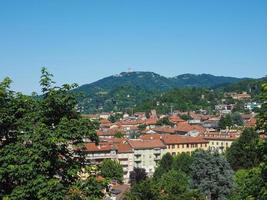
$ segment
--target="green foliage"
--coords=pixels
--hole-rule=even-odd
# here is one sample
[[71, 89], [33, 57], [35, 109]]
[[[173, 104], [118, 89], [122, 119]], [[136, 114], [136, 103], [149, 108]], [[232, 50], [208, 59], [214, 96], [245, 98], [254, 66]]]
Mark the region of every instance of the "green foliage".
[[181, 117], [180, 118], [186, 121], [187, 121], [192, 119], [190, 115], [183, 114], [179, 116]]
[[147, 179], [142, 181], [137, 184], [134, 184], [131, 189], [126, 195], [125, 200], [159, 200], [159, 193], [158, 188], [154, 181], [151, 179]]
[[235, 112], [232, 114], [231, 113], [231, 117], [233, 124], [234, 124], [238, 126], [242, 126], [244, 123], [244, 122], [240, 114], [241, 113]]
[[[188, 93], [183, 95], [181, 90], [181, 96], [175, 95], [178, 100], [172, 99], [165, 101], [160, 97], [162, 92], [166, 92], [173, 89], [194, 87], [198, 88], [202, 87], [207, 88], [226, 83], [234, 83], [240, 81], [240, 79], [228, 77], [218, 77], [206, 74], [197, 75], [187, 74], [182, 75], [172, 78], [167, 78], [151, 72], [135, 72], [127, 73], [123, 72], [117, 76], [111, 76], [100, 80], [91, 84], [84, 85], [74, 90], [73, 93], [83, 93], [83, 96], [79, 100], [79, 104], [83, 112], [87, 113], [91, 112], [95, 113], [101, 111], [124, 111], [129, 108], [133, 108], [137, 105], [135, 110], [148, 111], [155, 108], [158, 100], [162, 104], [156, 108], [158, 112], [170, 111], [170, 103], [176, 102], [174, 104], [175, 109], [190, 109], [204, 107], [202, 106], [211, 108], [213, 103], [208, 103], [210, 97], [214, 98], [213, 91], [210, 91], [207, 100], [201, 100], [201, 96]], [[200, 92], [196, 89], [193, 91], [199, 94]], [[186, 102], [183, 96], [187, 98], [188, 102]], [[199, 102], [196, 105], [195, 102]]]
[[134, 168], [133, 171], [130, 172], [130, 181], [131, 185], [137, 184], [146, 179], [147, 178], [147, 174], [144, 168]]
[[140, 124], [139, 126], [138, 124], [138, 128], [141, 132], [142, 131], [146, 129], [146, 125], [144, 124]]
[[214, 200], [218, 200], [227, 199], [231, 193], [233, 185], [233, 171], [225, 158], [220, 155], [202, 151], [194, 152], [194, 160], [191, 166], [191, 173], [192, 183], [193, 187], [198, 189], [206, 195], [209, 199]]
[[226, 157], [231, 166], [234, 170], [243, 169], [241, 168], [245, 169], [257, 166], [260, 163], [261, 159], [261, 155], [259, 147], [259, 136], [257, 132], [253, 129], [249, 128], [251, 129], [245, 129], [241, 135], [237, 140], [233, 142], [229, 149], [227, 149], [226, 153]]
[[[68, 85], [66, 84], [61, 87], [54, 87], [51, 74], [43, 67], [40, 84], [43, 92], [42, 98], [37, 98], [23, 95], [9, 90], [10, 80], [6, 79], [0, 83], [0, 129], [1, 133], [0, 137], [1, 141], [0, 146], [0, 192], [5, 198], [30, 200], [41, 199], [64, 199], [69, 188], [76, 184], [79, 179], [78, 174], [81, 170], [85, 162], [83, 155], [79, 151], [80, 157], [73, 160], [73, 153], [69, 145], [77, 145], [81, 146], [83, 138], [87, 138], [97, 142], [98, 139], [95, 130], [98, 126], [98, 124], [89, 120], [82, 119], [76, 109], [76, 100], [74, 95], [69, 92], [76, 85]], [[83, 192], [83, 187], [79, 189]]]
[[184, 173], [180, 171], [170, 170], [157, 179], [147, 179], [142, 181], [137, 184], [133, 185], [130, 191], [126, 196], [126, 200], [162, 200], [182, 200], [186, 199], [188, 200], [199, 199], [197, 200], [203, 199], [201, 195], [196, 191], [191, 189], [190, 188], [188, 177]]
[[159, 187], [161, 192], [162, 190], [161, 196], [163, 197], [160, 199], [177, 200], [192, 199], [194, 198], [194, 194], [189, 188], [189, 184], [188, 177], [183, 172], [174, 170], [170, 170], [162, 176], [159, 182]]
[[114, 137], [117, 138], [123, 138], [125, 136], [120, 132], [116, 132], [118, 133], [115, 133]]
[[69, 200], [85, 200], [90, 199], [95, 200], [99, 200], [103, 199], [104, 195], [103, 190], [107, 189], [108, 183], [106, 180], [101, 181], [97, 180], [96, 179], [95, 177], [91, 177], [86, 180], [82, 180], [78, 181], [75, 185], [72, 186], [68, 189], [66, 199]]
[[113, 179], [118, 181], [121, 182], [122, 182], [123, 176], [123, 169], [119, 162], [115, 160], [109, 159], [104, 159], [101, 164], [100, 167], [100, 171], [101, 175], [107, 178]]
[[159, 178], [160, 177], [165, 173], [166, 173], [170, 170], [171, 170], [173, 162], [173, 158], [170, 153], [166, 153], [166, 155], [165, 153], [160, 161], [158, 166], [155, 171], [154, 176], [155, 178]]
[[220, 103], [220, 102], [223, 97], [223, 93], [220, 91], [215, 91], [207, 89], [199, 88], [181, 88], [179, 89], [175, 89], [159, 94], [155, 97], [151, 98], [146, 101], [142, 101], [141, 103], [137, 105], [135, 110], [140, 111], [148, 111], [152, 109], [156, 109], [158, 113], [169, 113], [171, 110], [171, 108], [183, 111], [190, 111], [194, 110], [205, 109], [211, 112], [214, 108], [216, 104]]
[[231, 199], [236, 200], [251, 199], [258, 200], [262, 200], [266, 199], [267, 195], [266, 190], [267, 192], [267, 188], [261, 176], [261, 168], [259, 167], [258, 167], [246, 170], [242, 169], [237, 171], [235, 175], [235, 179], [236, 187], [231, 198]]
[[262, 88], [261, 99], [263, 103], [259, 114], [257, 116], [257, 129], [264, 130], [266, 133], [267, 131], [267, 83], [264, 83], [262, 86]]
[[161, 126], [165, 125], [174, 126], [174, 123], [171, 122], [168, 117], [164, 117], [160, 119], [159, 119], [156, 124], [157, 125]]
[[189, 155], [191, 154], [185, 153], [181, 153], [174, 157], [174, 158], [173, 162], [172, 167], [174, 170], [181, 171], [187, 174], [188, 176], [190, 172], [190, 166], [191, 166], [193, 161], [193, 157], [191, 156]]
[[117, 113], [110, 115], [108, 119], [110, 122], [114, 123], [122, 118], [124, 116], [120, 113]]
[[226, 129], [228, 127], [229, 129], [232, 125], [233, 127], [233, 121], [230, 114], [228, 114], [226, 115], [221, 117], [220, 121], [219, 119], [219, 123], [218, 125], [220, 129]]

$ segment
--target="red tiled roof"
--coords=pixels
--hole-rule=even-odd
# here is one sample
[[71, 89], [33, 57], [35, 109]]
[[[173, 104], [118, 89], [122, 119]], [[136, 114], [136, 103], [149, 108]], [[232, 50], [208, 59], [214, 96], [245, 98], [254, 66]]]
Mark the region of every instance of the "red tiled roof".
[[146, 134], [142, 135], [138, 138], [145, 140], [146, 140], [161, 139], [161, 135], [159, 134]]
[[94, 143], [86, 143], [85, 146], [85, 151], [90, 152], [100, 152], [111, 151], [113, 148], [114, 150], [114, 148], [113, 144], [106, 142], [101, 142], [97, 145]]
[[114, 136], [116, 133], [121, 132], [123, 135], [124, 133], [124, 131], [120, 129], [116, 128], [109, 128], [111, 129], [98, 130], [97, 133], [98, 136]]
[[177, 124], [176, 131], [184, 132], [188, 132], [194, 130], [195, 130], [194, 127], [187, 122], [181, 122]]
[[176, 128], [168, 127], [158, 127], [151, 130], [153, 130], [153, 131], [161, 133], [167, 133], [174, 134], [176, 132]]
[[111, 122], [107, 119], [102, 118], [101, 120], [100, 118], [100, 123], [103, 124], [110, 124]]
[[137, 125], [145, 123], [144, 122], [144, 120], [139, 119], [137, 120], [122, 120], [115, 123], [118, 125]]
[[144, 124], [149, 125], [155, 125], [156, 124], [158, 119], [155, 117], [151, 117], [147, 119], [146, 119], [144, 123]]
[[170, 121], [174, 123], [180, 122], [184, 122], [186, 121], [182, 119], [177, 115], [173, 115], [169, 117]]
[[129, 144], [130, 144], [132, 148], [137, 149], [148, 149], [161, 148], [165, 148], [165, 146], [162, 142], [162, 141], [158, 139], [150, 140], [134, 139], [130, 140], [129, 139]]
[[193, 144], [198, 143], [208, 143], [208, 141], [204, 140], [203, 137], [194, 137], [188, 136], [172, 135], [167, 134], [162, 136], [162, 139], [165, 144], [188, 144], [195, 143]]
[[248, 127], [252, 127], [256, 126], [256, 118], [253, 117], [251, 118], [250, 119], [246, 121], [245, 126]]
[[127, 143], [118, 143], [117, 145], [116, 143], [116, 148], [119, 154], [120, 153], [129, 153], [133, 152], [133, 150], [131, 146]]
[[204, 134], [204, 138], [207, 140], [234, 140], [238, 138], [240, 136], [238, 135], [240, 134], [231, 132], [227, 133], [215, 132], [209, 132], [211, 133], [206, 133]]
[[124, 138], [117, 138], [113, 137], [111, 138], [107, 138], [103, 139], [110, 143], [122, 143], [126, 141], [128, 139]]
[[204, 133], [206, 130], [207, 129], [202, 126], [198, 125], [190, 125], [194, 128], [193, 129], [201, 133]]

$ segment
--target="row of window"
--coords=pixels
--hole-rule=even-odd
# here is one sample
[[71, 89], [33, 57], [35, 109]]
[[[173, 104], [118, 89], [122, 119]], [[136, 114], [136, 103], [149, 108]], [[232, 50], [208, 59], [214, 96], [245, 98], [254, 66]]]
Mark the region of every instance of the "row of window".
[[207, 144], [201, 144], [203, 143], [199, 144], [183, 144], [171, 145], [167, 145], [167, 149], [184, 148], [194, 148], [203, 147], [207, 147]]
[[[219, 142], [211, 142], [212, 145], [217, 144], [215, 145], [219, 145]], [[225, 142], [226, 147], [227, 146], [229, 145], [228, 142]], [[224, 142], [221, 142], [221, 146], [223, 146], [224, 144]]]

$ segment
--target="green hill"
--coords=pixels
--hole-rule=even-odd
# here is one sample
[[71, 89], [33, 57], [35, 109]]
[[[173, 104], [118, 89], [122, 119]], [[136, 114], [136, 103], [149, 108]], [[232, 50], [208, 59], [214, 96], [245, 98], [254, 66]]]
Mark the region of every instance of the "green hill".
[[156, 96], [159, 94], [178, 88], [196, 87], [197, 88], [211, 88], [219, 85], [232, 83], [236, 83], [245, 79], [231, 77], [215, 76], [207, 74], [193, 75], [195, 74], [185, 74], [170, 78], [168, 78], [152, 72], [123, 72], [119, 74], [107, 77], [92, 83], [83, 85], [74, 90], [73, 92], [84, 94], [79, 99], [79, 105], [83, 113], [91, 113], [107, 111], [123, 111], [127, 109], [132, 108], [144, 101]]

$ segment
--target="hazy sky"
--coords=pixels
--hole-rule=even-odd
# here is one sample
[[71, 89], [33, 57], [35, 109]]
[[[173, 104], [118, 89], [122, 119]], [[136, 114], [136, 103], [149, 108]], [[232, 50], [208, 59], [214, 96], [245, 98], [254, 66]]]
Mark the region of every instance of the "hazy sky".
[[261, 77], [267, 74], [267, 0], [261, 0], [162, 0], [94, 0], [47, 0], [43, 1], [33, 0], [0, 0], [0, 80], [9, 75], [13, 81], [12, 89], [29, 94], [33, 91], [40, 91], [38, 84], [41, 66], [46, 66], [55, 76], [56, 81], [60, 84], [75, 82], [79, 84], [89, 83], [109, 75], [116, 74], [131, 68], [135, 71], [152, 71], [167, 76], [173, 76], [184, 73], [210, 73], [216, 75], [243, 77]]

